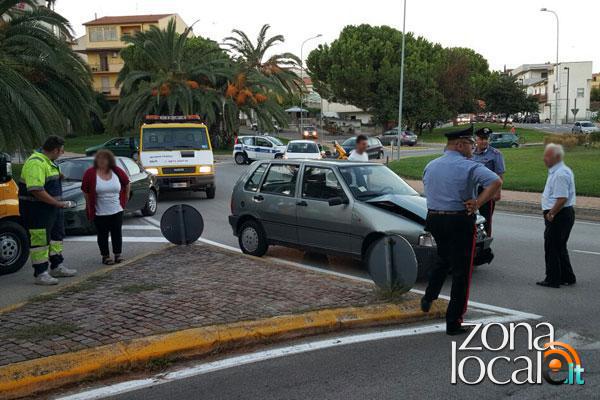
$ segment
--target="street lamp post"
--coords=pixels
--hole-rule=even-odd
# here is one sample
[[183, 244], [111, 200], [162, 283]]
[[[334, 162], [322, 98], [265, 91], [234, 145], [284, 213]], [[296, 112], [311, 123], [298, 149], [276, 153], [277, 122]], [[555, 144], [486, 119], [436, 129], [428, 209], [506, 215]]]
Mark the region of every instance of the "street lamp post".
[[539, 11], [552, 13], [556, 19], [556, 55], [555, 78], [556, 85], [555, 92], [555, 110], [554, 114], [555, 120], [555, 128], [558, 124], [558, 102], [560, 87], [559, 59], [559, 19], [558, 15], [555, 11], [545, 8], [540, 8], [542, 9]]
[[567, 72], [566, 94], [566, 102], [565, 119], [565, 123], [568, 124], [569, 106], [569, 90], [570, 72], [570, 68], [568, 67], [564, 67], [564, 68]]
[[[303, 72], [304, 68], [303, 66], [304, 62], [303, 55], [303, 48], [306, 43], [311, 40], [318, 38], [322, 36], [322, 34], [318, 34], [316, 35], [311, 37], [304, 40], [301, 45], [300, 60], [300, 75], [303, 87], [304, 85], [304, 79]], [[300, 127], [299, 125], [300, 134], [302, 134], [303, 118], [303, 94], [301, 91], [300, 96]]]
[[407, 0], [404, 0], [403, 19], [403, 23], [401, 51], [401, 64], [400, 79], [399, 102], [399, 106], [398, 129], [397, 143], [398, 153], [398, 161], [400, 158], [401, 139], [402, 131], [402, 122], [403, 100], [404, 71], [405, 48], [406, 18], [406, 4]]

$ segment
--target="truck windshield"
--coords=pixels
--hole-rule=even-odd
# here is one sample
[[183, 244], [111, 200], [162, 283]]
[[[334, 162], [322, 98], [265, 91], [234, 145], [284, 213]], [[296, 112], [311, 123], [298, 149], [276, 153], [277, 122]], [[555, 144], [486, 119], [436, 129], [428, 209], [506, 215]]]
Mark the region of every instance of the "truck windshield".
[[209, 150], [207, 131], [205, 127], [196, 127], [192, 128], [147, 128], [142, 131], [143, 150], [177, 150], [184, 149]]

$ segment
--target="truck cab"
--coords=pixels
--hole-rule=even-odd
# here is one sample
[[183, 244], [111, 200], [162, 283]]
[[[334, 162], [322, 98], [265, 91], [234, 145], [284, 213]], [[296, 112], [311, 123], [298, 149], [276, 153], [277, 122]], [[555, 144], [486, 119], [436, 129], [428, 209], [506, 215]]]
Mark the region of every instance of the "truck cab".
[[4, 153], [0, 153], [0, 275], [13, 273], [21, 269], [26, 262], [29, 256], [29, 240], [27, 232], [21, 224], [19, 211], [18, 190], [17, 184], [12, 178], [12, 167], [9, 155]]
[[168, 116], [148, 115], [140, 129], [139, 152], [139, 161], [147, 172], [156, 176], [160, 190], [183, 190], [204, 191], [209, 199], [214, 198], [216, 189], [215, 182], [214, 158], [207, 126], [201, 120], [198, 115], [180, 116]]

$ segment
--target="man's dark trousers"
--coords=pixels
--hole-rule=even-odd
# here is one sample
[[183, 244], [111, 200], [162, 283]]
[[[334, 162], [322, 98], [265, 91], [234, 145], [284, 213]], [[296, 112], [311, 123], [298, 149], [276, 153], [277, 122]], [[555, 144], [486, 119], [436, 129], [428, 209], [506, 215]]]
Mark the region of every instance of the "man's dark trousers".
[[[492, 237], [492, 219], [495, 208], [495, 200], [492, 199], [486, 203], [479, 207], [479, 213], [487, 220], [484, 226], [486, 232], [488, 236]], [[484, 190], [481, 188], [479, 188], [478, 192], [479, 194]]]
[[[575, 283], [576, 279], [571, 264], [567, 247], [567, 243], [573, 226], [575, 221], [575, 215], [573, 207], [563, 207], [555, 216], [552, 223], [545, 219], [544, 246], [545, 252], [546, 274], [546, 281], [554, 284], [571, 283]], [[549, 211], [544, 211], [545, 216]]]
[[476, 237], [475, 222], [475, 216], [464, 213], [456, 214], [438, 214], [428, 213], [425, 229], [433, 234], [437, 245], [438, 261], [430, 272], [428, 286], [424, 296], [426, 300], [431, 301], [437, 299], [450, 269], [452, 273], [452, 283], [450, 299], [446, 315], [447, 329], [455, 329], [461, 326], [467, 307], [475, 246]]

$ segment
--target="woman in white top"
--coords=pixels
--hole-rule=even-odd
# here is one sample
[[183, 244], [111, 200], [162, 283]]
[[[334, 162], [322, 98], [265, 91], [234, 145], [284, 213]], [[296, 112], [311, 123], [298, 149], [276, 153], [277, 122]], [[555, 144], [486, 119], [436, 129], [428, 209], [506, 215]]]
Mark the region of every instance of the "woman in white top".
[[[121, 262], [122, 244], [122, 227], [123, 211], [129, 198], [130, 186], [129, 179], [125, 171], [116, 166], [116, 160], [112, 152], [105, 150], [99, 150], [95, 156], [94, 165], [85, 172], [82, 184], [82, 190], [85, 194], [88, 218], [94, 222], [98, 235], [97, 240], [103, 263], [107, 265]], [[108, 242], [109, 234], [111, 238], [114, 261], [110, 257]]]

